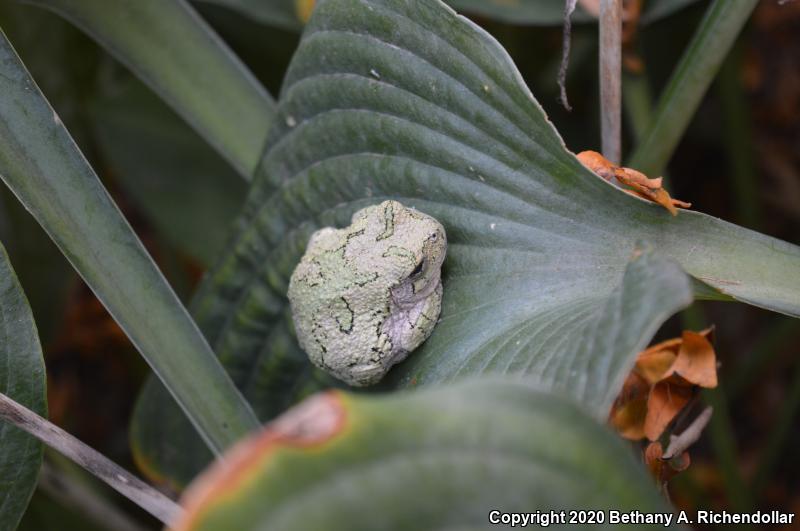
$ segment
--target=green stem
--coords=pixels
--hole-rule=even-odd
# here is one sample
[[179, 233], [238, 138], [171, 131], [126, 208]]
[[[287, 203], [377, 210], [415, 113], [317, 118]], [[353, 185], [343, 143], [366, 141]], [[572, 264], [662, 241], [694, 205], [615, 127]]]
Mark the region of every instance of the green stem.
[[702, 99], [739, 33], [759, 0], [714, 0], [705, 15], [661, 96], [655, 113], [655, 117], [643, 142], [638, 146], [627, 165], [654, 177], [662, 173], [689, 124]]
[[800, 410], [800, 363], [797, 363], [794, 375], [789, 385], [787, 394], [777, 415], [777, 421], [772, 429], [762, 452], [759, 464], [753, 480], [754, 492], [762, 492], [766, 486], [770, 476], [781, 457], [788, 436], [794, 426], [793, 422]]
[[737, 452], [727, 399], [721, 386], [714, 389], [704, 390], [703, 395], [706, 403], [715, 409], [708, 427], [711, 441], [719, 468], [723, 478], [728, 499], [733, 509], [739, 512], [751, 512], [754, 506], [750, 493], [744, 481], [737, 464]]
[[722, 130], [731, 172], [732, 189], [737, 212], [737, 221], [751, 229], [758, 230], [761, 223], [761, 213], [752, 141], [747, 104], [740, 80], [741, 51], [736, 47], [721, 68], [716, 87], [720, 102], [723, 125]]
[[736, 400], [743, 392], [747, 390], [751, 382], [758, 381], [761, 376], [772, 361], [780, 352], [783, 345], [790, 344], [800, 331], [800, 320], [786, 317], [780, 317], [778, 322], [773, 324], [764, 332], [759, 337], [747, 358], [737, 365], [728, 378], [728, 392], [731, 400]]
[[649, 128], [653, 120], [652, 97], [650, 87], [646, 75], [640, 74], [624, 73], [622, 80], [622, 94], [625, 112], [632, 136], [634, 140], [637, 144], [641, 142]]

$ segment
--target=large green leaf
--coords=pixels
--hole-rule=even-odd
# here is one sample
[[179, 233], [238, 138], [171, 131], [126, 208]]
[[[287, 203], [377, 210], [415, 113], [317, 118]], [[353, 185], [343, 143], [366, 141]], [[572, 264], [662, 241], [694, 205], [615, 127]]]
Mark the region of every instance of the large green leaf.
[[234, 171], [189, 128], [142, 85], [132, 78], [104, 87], [98, 97], [92, 100], [90, 110], [96, 141], [113, 175], [159, 233], [173, 245], [210, 266], [224, 247], [226, 235], [244, 200], [246, 189], [245, 182], [236, 178]]
[[[646, 251], [636, 250], [620, 284], [610, 294], [583, 299], [556, 312], [538, 316], [524, 325], [532, 327], [548, 327], [558, 332], [539, 343], [529, 344], [523, 332], [497, 336], [499, 344], [513, 342], [516, 348], [505, 351], [496, 347], [494, 357], [481, 366], [452, 368], [465, 362], [457, 350], [441, 355], [447, 344], [457, 340], [446, 333], [448, 320], [444, 319], [429, 342], [444, 342], [445, 347], [425, 349], [392, 371], [387, 381], [388, 387], [414, 385], [457, 377], [461, 374], [495, 372], [520, 375], [539, 389], [553, 390], [576, 399], [599, 418], [604, 418], [638, 352], [644, 348], [660, 324], [673, 313], [691, 303], [692, 293], [687, 277], [674, 262]], [[150, 379], [137, 405], [132, 430], [134, 453], [141, 467], [155, 479], [167, 482], [179, 490], [212, 458], [195, 436], [190, 426], [157, 381]], [[288, 344], [272, 343], [269, 359], [256, 375], [242, 375], [237, 381], [257, 407], [262, 418], [268, 419], [300, 397], [331, 382], [323, 380], [319, 372], [313, 369], [290, 339]], [[289, 334], [278, 326], [281, 334]]]
[[[45, 378], [45, 368], [37, 332], [29, 306], [2, 245], [0, 245], [0, 392], [42, 415], [46, 415]], [[15, 529], [26, 509], [35, 487], [42, 458], [42, 447], [40, 442], [18, 428], [0, 420], [0, 529]]]
[[[531, 25], [542, 26], [563, 24], [564, 0], [521, 0], [517, 1], [499, 0], [446, 0], [454, 8], [489, 19], [517, 25]], [[305, 22], [305, 18], [316, 0], [194, 0], [198, 3], [208, 3], [226, 6], [262, 23], [291, 30], [299, 30]], [[698, 0], [651, 0], [646, 3], [642, 19], [647, 22], [659, 19]], [[593, 19], [579, 5], [572, 19], [582, 23]]]
[[[584, 168], [566, 149], [505, 52], [487, 33], [435, 0], [408, 3], [397, 0], [329, 0], [318, 5], [287, 75], [278, 109], [279, 115], [231, 246], [203, 286], [194, 304], [194, 315], [233, 378], [264, 419], [290, 394], [319, 380], [290, 336], [285, 295], [288, 279], [315, 227], [347, 224], [352, 211], [390, 196], [438, 218], [445, 226], [450, 244], [444, 271], [444, 297], [441, 321], [422, 348], [390, 373], [394, 385], [430, 384], [484, 372], [524, 374], [572, 392], [601, 414], [616, 390], [625, 362], [667, 314], [686, 302], [673, 266], [632, 268], [631, 281], [654, 285], [616, 289], [638, 240], [649, 241], [660, 256], [668, 256], [697, 278], [697, 295], [721, 298], [731, 297], [792, 315], [800, 315], [800, 248], [695, 212], [682, 211], [674, 219], [662, 208], [627, 195]], [[155, 397], [151, 387], [141, 401], [136, 424], [178, 425], [164, 401]], [[153, 466], [161, 452], [142, 440], [138, 446]], [[595, 351], [622, 357], [593, 357]]]
[[624, 443], [569, 402], [509, 381], [467, 383], [435, 390], [378, 397], [361, 397], [340, 393], [321, 395], [292, 410], [261, 434], [238, 447], [226, 467], [220, 467], [199, 479], [186, 496], [187, 513], [175, 529], [200, 531], [269, 529], [282, 531], [307, 529], [348, 530], [490, 529], [489, 511], [532, 513], [574, 509], [606, 511], [600, 528], [618, 528], [609, 521], [611, 511], [672, 512]]
[[44, 228], [125, 331], [190, 417], [200, 433], [212, 447], [221, 450], [256, 425], [252, 412], [223, 370], [204, 338], [90, 167], [56, 114], [37, 88], [4, 35], [0, 33], [0, 176]]
[[274, 112], [274, 102], [250, 72], [185, 0], [25, 0], [31, 3], [54, 10], [91, 35], [159, 94], [248, 180], [255, 166]]

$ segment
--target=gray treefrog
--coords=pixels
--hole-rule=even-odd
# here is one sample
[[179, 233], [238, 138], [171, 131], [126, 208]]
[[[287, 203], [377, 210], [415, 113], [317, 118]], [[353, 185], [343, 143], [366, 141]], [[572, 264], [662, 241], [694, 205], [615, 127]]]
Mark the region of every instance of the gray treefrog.
[[394, 201], [390, 200], [361, 210], [352, 215], [352, 224], [342, 229], [324, 227], [313, 234], [303, 257], [291, 276], [288, 293], [295, 328], [300, 345], [314, 364], [354, 387], [375, 384], [397, 363], [403, 360], [430, 335], [440, 314], [442, 296], [441, 269], [447, 246], [445, 230], [436, 219]]

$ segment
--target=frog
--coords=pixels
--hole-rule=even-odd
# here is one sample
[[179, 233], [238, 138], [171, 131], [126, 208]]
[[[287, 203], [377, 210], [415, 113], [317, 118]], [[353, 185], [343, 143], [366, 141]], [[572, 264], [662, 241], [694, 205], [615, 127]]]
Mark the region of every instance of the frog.
[[352, 215], [351, 224], [343, 228], [323, 227], [311, 235], [304, 254], [291, 276], [287, 293], [297, 340], [313, 364], [354, 388], [377, 384], [393, 366], [403, 361], [430, 336], [440, 317], [443, 293], [441, 272], [447, 249], [447, 240], [444, 226], [434, 218], [393, 199], [360, 209]]

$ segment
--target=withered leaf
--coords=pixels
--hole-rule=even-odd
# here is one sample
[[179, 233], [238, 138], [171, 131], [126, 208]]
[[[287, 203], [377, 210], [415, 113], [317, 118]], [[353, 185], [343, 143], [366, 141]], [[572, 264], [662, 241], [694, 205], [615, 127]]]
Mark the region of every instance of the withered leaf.
[[670, 379], [661, 381], [653, 386], [647, 401], [647, 413], [644, 425], [644, 433], [649, 440], [654, 441], [659, 438], [666, 428], [689, 401], [692, 395], [692, 388], [678, 384]]
[[667, 482], [678, 473], [687, 469], [691, 462], [690, 457], [688, 452], [683, 452], [681, 455], [671, 459], [664, 459], [662, 445], [656, 441], [649, 444], [645, 450], [644, 455], [644, 461], [652, 476], [662, 484]]
[[613, 410], [610, 421], [612, 425], [622, 437], [632, 440], [639, 440], [645, 437], [644, 428], [645, 421], [647, 414], [647, 396], [642, 396], [626, 402]]
[[634, 368], [635, 372], [642, 376], [649, 384], [654, 384], [666, 378], [671, 375], [673, 365], [677, 357], [681, 342], [680, 338], [670, 339], [649, 348], [639, 354]]
[[672, 198], [662, 186], [662, 177], [651, 179], [642, 173], [629, 168], [617, 166], [597, 152], [589, 150], [576, 154], [579, 161], [586, 167], [607, 180], [614, 178], [624, 185], [630, 187], [626, 192], [660, 204], [673, 215], [677, 215], [677, 207], [688, 208], [691, 204]]
[[718, 385], [717, 376], [716, 357], [713, 347], [707, 337], [710, 329], [700, 333], [684, 331], [682, 335], [682, 340], [679, 352], [672, 366], [672, 371], [691, 383], [707, 388], [714, 388]]

